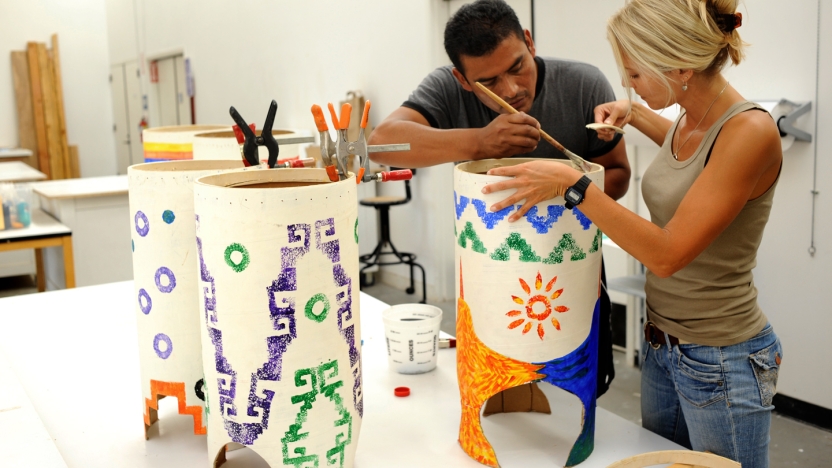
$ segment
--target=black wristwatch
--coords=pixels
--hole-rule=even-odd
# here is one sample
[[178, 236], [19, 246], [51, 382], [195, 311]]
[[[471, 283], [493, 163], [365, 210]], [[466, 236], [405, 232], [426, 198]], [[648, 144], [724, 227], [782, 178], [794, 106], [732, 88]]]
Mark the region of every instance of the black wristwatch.
[[584, 175], [572, 186], [567, 189], [564, 195], [566, 209], [571, 209], [583, 202], [586, 190], [592, 181], [588, 177]]

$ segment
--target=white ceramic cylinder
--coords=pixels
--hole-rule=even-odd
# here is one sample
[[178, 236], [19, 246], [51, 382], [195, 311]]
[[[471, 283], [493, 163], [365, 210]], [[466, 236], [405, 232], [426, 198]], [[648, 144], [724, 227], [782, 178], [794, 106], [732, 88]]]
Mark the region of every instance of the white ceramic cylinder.
[[[242, 159], [240, 148], [233, 131], [229, 130], [204, 132], [194, 136], [193, 147], [193, 158], [198, 160], [209, 159]], [[289, 158], [301, 155], [299, 144], [282, 145], [280, 141], [289, 138], [310, 137], [310, 142], [314, 141], [307, 130], [273, 130], [273, 135], [280, 146], [279, 159]], [[268, 160], [268, 151], [264, 145], [258, 148], [260, 160], [264, 161]], [[260, 130], [254, 132], [259, 136]]]
[[193, 182], [201, 176], [243, 168], [239, 161], [186, 161], [148, 163], [128, 167], [129, 197], [134, 279], [136, 294], [134, 298], [137, 322], [145, 430], [156, 420], [157, 400], [159, 396], [175, 396], [178, 400], [180, 413], [194, 416], [194, 433], [204, 435], [201, 347], [198, 297], [194, 292], [198, 283], [194, 217]]
[[[585, 460], [593, 451], [598, 345], [598, 327], [602, 232], [576, 207], [566, 210], [562, 196], [537, 204], [518, 220], [510, 224], [508, 217], [522, 206], [523, 201], [496, 212], [491, 211], [492, 206], [513, 194], [513, 189], [483, 195], [482, 187], [508, 178], [486, 175], [489, 169], [532, 161], [528, 159], [476, 160], [458, 165], [454, 169], [457, 288], [457, 367], [461, 399], [460, 445], [473, 459], [490, 466], [498, 466], [497, 458], [481, 427], [480, 408], [487, 399], [500, 392], [526, 383], [544, 381], [573, 393], [580, 399], [584, 409], [578, 438], [571, 451], [566, 466], [572, 466]], [[587, 176], [603, 190], [604, 168], [594, 163]], [[555, 164], [571, 164], [559, 159]]]
[[437, 363], [438, 339], [442, 317], [442, 310], [434, 306], [423, 304], [400, 304], [387, 309], [382, 313], [388, 356], [388, 361], [391, 368], [402, 374], [415, 374], [427, 372], [435, 369]]
[[198, 256], [201, 272], [200, 287], [204, 371], [208, 401], [208, 450], [215, 465], [223, 460], [225, 446], [232, 442], [243, 444], [258, 453], [270, 466], [352, 466], [363, 413], [361, 378], [356, 185], [354, 177], [332, 184], [323, 169], [276, 169], [210, 176], [200, 179], [195, 186]]
[[[145, 162], [188, 160], [194, 159], [193, 154], [193, 140], [195, 135], [199, 133], [222, 130], [230, 130], [230, 126], [216, 125], [183, 125], [179, 126], [168, 126], [143, 129], [142, 138]], [[215, 159], [230, 160], [238, 158], [232, 157], [215, 158]]]
[[[504, 191], [483, 195], [482, 188], [487, 184], [508, 179], [484, 174], [491, 168], [520, 164], [532, 159], [513, 159], [473, 161], [455, 166], [456, 257], [463, 268], [465, 300], [469, 304], [476, 334], [486, 346], [505, 356], [525, 362], [544, 362], [568, 354], [588, 336], [598, 295], [601, 259], [600, 230], [578, 209], [566, 210], [562, 196], [538, 204], [519, 220], [511, 224], [507, 219], [520, 205], [510, 207], [495, 213], [490, 211], [491, 205], [508, 197], [514, 191]], [[596, 165], [588, 177], [603, 190], [604, 171], [601, 166]], [[521, 314], [505, 315], [512, 310], [519, 310]], [[556, 299], [551, 296], [558, 290], [563, 290]], [[558, 306], [569, 309], [559, 313]]]

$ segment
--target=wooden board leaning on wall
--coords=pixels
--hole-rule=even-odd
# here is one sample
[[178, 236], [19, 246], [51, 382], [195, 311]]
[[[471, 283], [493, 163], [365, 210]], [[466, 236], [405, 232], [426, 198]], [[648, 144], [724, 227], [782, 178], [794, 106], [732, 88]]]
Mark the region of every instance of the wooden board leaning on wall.
[[28, 42], [26, 51], [12, 51], [11, 56], [18, 121], [19, 145], [32, 151], [34, 156], [26, 163], [46, 174], [49, 179], [80, 178], [77, 147], [69, 146], [67, 139], [66, 124], [60, 60], [57, 34], [51, 36], [52, 49], [47, 49], [44, 43]]

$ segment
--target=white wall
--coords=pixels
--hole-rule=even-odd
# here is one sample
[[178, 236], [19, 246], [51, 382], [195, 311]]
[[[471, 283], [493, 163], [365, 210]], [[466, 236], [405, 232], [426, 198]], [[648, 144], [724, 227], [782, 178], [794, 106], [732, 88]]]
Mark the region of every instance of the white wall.
[[0, 53], [5, 54], [0, 60], [0, 146], [18, 146], [17, 120], [9, 52], [13, 50], [25, 50], [27, 41], [45, 42], [49, 48], [52, 33], [58, 33], [68, 140], [70, 144], [78, 145], [82, 176], [115, 175], [116, 163], [111, 98], [109, 88], [109, 69], [106, 14], [104, 0], [77, 0], [70, 2], [51, 0], [29, 0], [25, 1], [3, 1], [0, 5]]
[[[832, 190], [832, 141], [827, 130], [832, 123], [832, 94], [827, 84], [832, 78], [832, 3], [822, 2], [820, 53], [820, 95], [811, 114], [799, 120], [799, 127], [813, 133], [814, 143], [797, 142], [784, 155], [784, 162], [771, 216], [760, 251], [755, 277], [761, 305], [784, 344], [784, 358], [778, 392], [828, 408], [832, 408], [832, 363], [827, 330], [832, 329], [832, 208], [828, 200]], [[789, 2], [787, 9], [777, 2], [749, 3], [746, 24], [742, 29], [751, 46], [747, 63], [729, 73], [729, 79], [749, 96], [775, 98], [785, 97], [798, 101], [815, 101], [818, 10], [816, 1]], [[809, 255], [812, 219], [811, 215], [814, 151], [818, 154], [817, 172], [818, 190], [815, 224], [815, 243], [817, 251], [814, 257]], [[815, 134], [814, 126], [816, 115], [819, 126]], [[779, 33], [788, 30], [788, 35]]]

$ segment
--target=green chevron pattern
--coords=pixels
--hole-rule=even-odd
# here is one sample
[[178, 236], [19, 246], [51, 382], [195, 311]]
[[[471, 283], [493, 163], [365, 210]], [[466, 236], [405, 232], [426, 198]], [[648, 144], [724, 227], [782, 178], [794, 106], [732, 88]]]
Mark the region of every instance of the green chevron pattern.
[[512, 250], [520, 252], [520, 256], [519, 260], [522, 262], [540, 262], [541, 258], [537, 255], [527, 241], [517, 232], [512, 232], [503, 244], [502, 244], [492, 253], [491, 258], [498, 261], [510, 261], [510, 251]]
[[[528, 263], [561, 264], [567, 259], [572, 262], [584, 260], [591, 254], [599, 252], [602, 246], [603, 232], [597, 228], [588, 252], [576, 240], [571, 233], [564, 233], [547, 257], [543, 258], [535, 252], [530, 243], [519, 232], [513, 232], [495, 249], [488, 255], [493, 261], [510, 261], [512, 257], [512, 250], [518, 253], [520, 262]], [[464, 228], [459, 232], [455, 223], [454, 228], [458, 246], [468, 250], [470, 242], [470, 249], [477, 253], [488, 254], [489, 250], [484, 244], [475, 229], [472, 222], [465, 222]]]
[[474, 252], [486, 254], [487, 250], [475, 231], [472, 223], [467, 221], [464, 230], [458, 235], [458, 245], [463, 248], [467, 248], [467, 241], [471, 240], [471, 247]]
[[564, 251], [570, 251], [571, 253], [570, 261], [578, 261], [586, 258], [586, 254], [582, 248], [578, 245], [570, 233], [565, 233], [557, 244], [547, 258], [543, 260], [543, 264], [559, 264], [563, 262], [564, 258]]
[[603, 234], [601, 230], [599, 229], [598, 228], [590, 250], [589, 249], [589, 253], [594, 253], [599, 251], [602, 245], [603, 238]]

